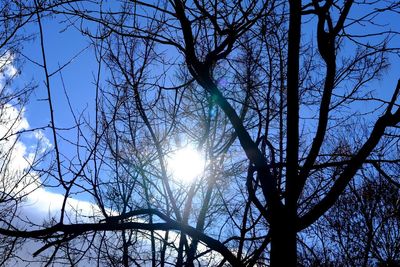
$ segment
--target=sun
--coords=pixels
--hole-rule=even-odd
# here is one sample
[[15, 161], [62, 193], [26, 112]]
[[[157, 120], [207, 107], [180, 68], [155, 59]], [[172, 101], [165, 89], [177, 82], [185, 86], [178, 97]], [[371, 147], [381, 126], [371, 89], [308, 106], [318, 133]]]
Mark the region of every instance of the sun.
[[202, 154], [196, 149], [193, 146], [189, 145], [175, 151], [168, 156], [167, 162], [168, 170], [174, 179], [185, 183], [189, 183], [193, 181], [204, 172], [205, 164], [205, 160]]

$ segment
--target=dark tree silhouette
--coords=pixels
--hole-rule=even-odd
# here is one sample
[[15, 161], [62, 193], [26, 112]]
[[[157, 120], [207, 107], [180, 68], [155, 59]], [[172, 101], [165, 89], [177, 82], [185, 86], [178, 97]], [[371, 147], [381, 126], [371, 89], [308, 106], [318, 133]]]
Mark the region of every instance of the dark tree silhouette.
[[362, 175], [351, 182], [348, 188], [333, 207], [324, 215], [322, 219], [306, 231], [308, 238], [304, 238], [304, 254], [300, 257], [306, 266], [314, 264], [320, 265], [329, 263], [333, 266], [397, 266], [399, 262], [399, 203], [399, 188], [371, 169], [363, 171]]

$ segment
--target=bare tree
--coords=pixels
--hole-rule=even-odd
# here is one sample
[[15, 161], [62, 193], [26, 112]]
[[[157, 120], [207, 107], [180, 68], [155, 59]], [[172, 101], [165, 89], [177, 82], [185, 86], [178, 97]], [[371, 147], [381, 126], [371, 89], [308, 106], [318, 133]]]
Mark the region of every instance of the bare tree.
[[[399, 264], [400, 253], [398, 240], [399, 236], [398, 226], [399, 222], [398, 210], [400, 189], [370, 169], [363, 171], [363, 176], [357, 178], [351, 183], [346, 191], [328, 213], [324, 215], [323, 219], [310, 228], [304, 241], [304, 264], [308, 266], [312, 262], [321, 264], [331, 262], [332, 265], [338, 266], [342, 265], [349, 266], [395, 266]], [[315, 242], [306, 242], [314, 239]]]
[[[31, 129], [25, 117], [24, 111], [34, 87], [32, 83], [27, 82], [16, 84], [14, 82], [18, 76], [23, 63], [20, 54], [25, 41], [30, 40], [32, 35], [20, 32], [32, 16], [24, 6], [19, 5], [13, 1], [1, 1], [0, 7], [0, 120], [0, 224], [3, 229], [14, 230], [13, 223], [18, 223], [18, 215], [26, 197], [37, 189], [40, 173], [35, 171], [41, 161], [46, 154], [41, 145], [40, 138], [34, 138], [37, 146], [30, 150], [21, 142], [21, 138], [28, 138], [34, 132], [38, 133], [38, 129]], [[1, 249], [0, 265], [4, 265], [14, 258], [19, 249], [25, 242], [15, 237], [0, 236]]]
[[[2, 228], [0, 234], [15, 237], [41, 239], [46, 242], [37, 255], [51, 247], [55, 248], [49, 259], [50, 264], [62, 250], [69, 263], [76, 263], [83, 257], [113, 265], [174, 264], [178, 266], [215, 265], [250, 266], [254, 265], [293, 266], [297, 265], [298, 233], [313, 225], [331, 209], [350, 184], [356, 196], [362, 196], [363, 189], [354, 178], [369, 166], [397, 183], [391, 176], [389, 164], [397, 162], [392, 153], [382, 153], [384, 144], [397, 141], [396, 125], [400, 122], [400, 110], [398, 104], [399, 82], [389, 97], [379, 92], [373, 92], [370, 86], [388, 70], [390, 56], [398, 52], [392, 41], [398, 34], [389, 27], [377, 27], [382, 21], [380, 16], [398, 14], [400, 5], [393, 1], [378, 2], [334, 1], [188, 1], [173, 0], [150, 3], [140, 1], [94, 2], [74, 1], [34, 2], [35, 20], [39, 30], [43, 69], [54, 147], [54, 161], [48, 174], [65, 192], [60, 218], [54, 220], [50, 226], [33, 231]], [[77, 148], [77, 159], [64, 158], [60, 144], [62, 133], [55, 124], [52, 97], [52, 75], [62, 70], [51, 71], [46, 63], [45, 34], [41, 21], [47, 15], [61, 15], [91, 41], [97, 61], [95, 124], [88, 123], [82, 117], [73, 117], [78, 139], [68, 142]], [[171, 174], [167, 159], [184, 142], [190, 143], [203, 152], [207, 160], [203, 174], [190, 185], [181, 185]], [[67, 210], [68, 198], [79, 193], [90, 195], [96, 205], [90, 222], [78, 219], [73, 221]], [[85, 241], [79, 251], [73, 243], [77, 240]], [[90, 130], [90, 134], [82, 127], [85, 122]]]

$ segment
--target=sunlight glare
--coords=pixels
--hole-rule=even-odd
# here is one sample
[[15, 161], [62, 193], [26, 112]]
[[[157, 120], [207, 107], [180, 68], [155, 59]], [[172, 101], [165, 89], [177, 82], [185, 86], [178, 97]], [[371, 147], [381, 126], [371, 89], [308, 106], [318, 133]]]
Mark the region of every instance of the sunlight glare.
[[182, 148], [181, 148], [176, 151], [169, 156], [168, 161], [168, 168], [172, 175], [174, 179], [178, 180], [185, 183], [190, 183], [196, 178], [203, 173], [205, 165], [205, 161], [201, 153], [191, 146], [187, 146]]

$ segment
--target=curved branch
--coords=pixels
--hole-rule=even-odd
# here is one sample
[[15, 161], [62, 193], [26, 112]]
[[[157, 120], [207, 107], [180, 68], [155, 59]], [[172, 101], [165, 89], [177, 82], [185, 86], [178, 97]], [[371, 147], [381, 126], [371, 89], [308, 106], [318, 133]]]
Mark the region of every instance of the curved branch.
[[78, 236], [85, 233], [103, 231], [119, 231], [136, 229], [137, 230], [146, 230], [150, 231], [161, 230], [165, 231], [172, 230], [183, 232], [203, 242], [213, 250], [218, 252], [233, 266], [241, 267], [242, 266], [240, 262], [230, 250], [224, 246], [221, 242], [202, 233], [191, 226], [185, 225], [173, 220], [169, 220], [168, 222], [162, 223], [152, 223], [154, 224], [134, 222], [116, 223], [111, 222], [101, 223], [65, 224], [57, 224], [52, 227], [44, 229], [28, 231], [9, 230], [0, 228], [0, 234], [8, 236], [39, 239], [50, 238], [56, 234], [56, 237], [63, 236], [76, 235]]

